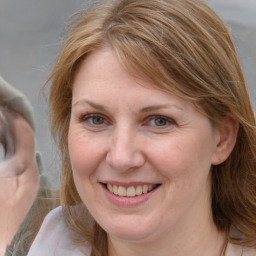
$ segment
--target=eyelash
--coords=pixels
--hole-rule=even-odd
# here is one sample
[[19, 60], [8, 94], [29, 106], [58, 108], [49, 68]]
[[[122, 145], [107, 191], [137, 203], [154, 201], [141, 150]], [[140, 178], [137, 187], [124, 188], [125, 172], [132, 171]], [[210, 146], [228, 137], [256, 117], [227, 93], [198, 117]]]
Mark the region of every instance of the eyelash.
[[165, 124], [161, 125], [157, 125], [155, 124], [153, 125], [154, 127], [165, 128], [169, 126], [170, 125], [174, 125], [177, 123], [174, 120], [165, 116], [159, 115], [154, 115], [152, 116], [151, 116], [147, 119], [148, 123], [147, 121], [146, 125], [152, 121], [155, 121], [155, 123], [157, 119], [165, 122]]
[[[97, 113], [93, 114], [86, 114], [84, 115], [80, 118], [80, 122], [84, 122], [82, 123], [86, 122], [91, 126], [101, 126], [107, 123], [106, 118], [103, 116], [99, 114], [95, 114]], [[93, 120], [97, 119], [97, 118], [102, 120], [104, 122], [101, 124], [97, 124], [93, 123]], [[91, 120], [92, 122], [89, 121]]]
[[[158, 129], [162, 129], [167, 128], [171, 125], [176, 125], [176, 122], [172, 119], [168, 117], [160, 115], [153, 115], [148, 117], [147, 117], [143, 123], [143, 126], [148, 126], [157, 127]], [[101, 127], [109, 123], [107, 119], [103, 116], [105, 115], [94, 113], [96, 114], [86, 114], [79, 118], [79, 121], [83, 123], [85, 122], [88, 123], [89, 126], [96, 127]], [[159, 122], [159, 120], [164, 121], [164, 124], [162, 125], [158, 125], [155, 123], [158, 119]], [[97, 119], [99, 119], [103, 122], [97, 124], [97, 123], [93, 122]], [[151, 123], [153, 120], [154, 124]]]

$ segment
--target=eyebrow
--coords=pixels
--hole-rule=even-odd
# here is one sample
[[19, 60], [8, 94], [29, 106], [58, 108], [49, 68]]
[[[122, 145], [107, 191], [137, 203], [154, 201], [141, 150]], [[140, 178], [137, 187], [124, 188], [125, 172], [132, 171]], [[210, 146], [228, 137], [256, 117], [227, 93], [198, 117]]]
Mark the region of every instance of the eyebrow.
[[[175, 104], [161, 104], [159, 105], [153, 105], [144, 107], [140, 109], [141, 114], [142, 113], [146, 113], [150, 112], [155, 111], [166, 108], [175, 108], [181, 111], [185, 110], [182, 107]], [[74, 103], [73, 106], [82, 105], [87, 104], [94, 108], [98, 110], [106, 110], [105, 106], [91, 101], [89, 100], [87, 100], [83, 99], [85, 100], [80, 100]]]
[[72, 105], [74, 106], [87, 104], [96, 109], [101, 110], [105, 110], [105, 107], [103, 105], [95, 103], [89, 100], [80, 100], [76, 102]]
[[179, 106], [178, 106], [175, 104], [164, 104], [162, 105], [154, 105], [145, 107], [140, 110], [140, 112], [145, 113], [154, 111], [166, 108], [175, 108], [179, 110], [183, 110], [183, 108]]

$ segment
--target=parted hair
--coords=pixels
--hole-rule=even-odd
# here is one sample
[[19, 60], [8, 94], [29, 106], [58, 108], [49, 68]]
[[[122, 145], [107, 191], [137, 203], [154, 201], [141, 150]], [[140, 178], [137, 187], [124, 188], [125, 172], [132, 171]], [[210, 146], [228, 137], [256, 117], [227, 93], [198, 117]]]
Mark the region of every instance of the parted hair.
[[133, 75], [146, 77], [159, 87], [194, 103], [211, 121], [213, 125], [221, 124], [227, 115], [232, 115], [239, 124], [236, 146], [228, 158], [223, 164], [212, 166], [212, 213], [215, 224], [221, 230], [228, 230], [232, 225], [244, 235], [239, 238], [229, 238], [231, 242], [256, 248], [256, 147], [255, 120], [245, 80], [231, 36], [230, 31], [214, 11], [201, 0], [119, 0], [117, 1], [105, 1], [82, 13], [70, 29], [55, 66], [49, 78], [51, 82], [50, 93], [50, 116], [52, 133], [59, 145], [62, 159], [62, 166], [61, 199], [68, 225], [90, 243], [92, 248], [91, 256], [101, 255], [107, 255], [107, 237], [105, 231], [95, 222], [85, 206], [79, 214], [73, 215], [73, 206], [81, 204], [81, 199], [75, 187], [69, 158], [67, 137], [71, 110], [72, 86], [75, 75], [82, 61], [86, 61], [86, 56], [100, 48], [107, 45], [113, 48], [123, 66]]

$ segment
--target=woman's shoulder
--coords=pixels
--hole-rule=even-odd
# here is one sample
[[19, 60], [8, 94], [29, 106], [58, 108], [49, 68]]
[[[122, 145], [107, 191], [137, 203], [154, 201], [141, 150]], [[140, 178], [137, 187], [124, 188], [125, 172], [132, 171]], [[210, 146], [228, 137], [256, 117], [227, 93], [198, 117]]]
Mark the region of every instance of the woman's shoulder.
[[63, 208], [60, 206], [51, 211], [45, 218], [40, 230], [35, 239], [27, 256], [46, 256], [44, 255], [51, 256], [79, 256], [90, 255], [89, 249], [84, 247], [80, 245], [74, 244], [73, 239], [77, 237], [77, 236], [74, 232], [70, 230], [66, 223], [63, 212]]
[[241, 255], [246, 256], [256, 256], [256, 249], [249, 248], [247, 247], [243, 247], [243, 254]]
[[228, 243], [228, 247], [227, 245], [225, 256], [256, 256], [256, 250], [252, 248], [244, 247], [243, 246], [230, 243]]
[[[226, 252], [225, 256], [256, 256], [256, 249], [251, 248], [239, 245], [238, 244], [228, 243], [226, 250]], [[242, 233], [232, 225], [230, 228], [230, 237], [237, 239], [239, 239], [243, 237]]]

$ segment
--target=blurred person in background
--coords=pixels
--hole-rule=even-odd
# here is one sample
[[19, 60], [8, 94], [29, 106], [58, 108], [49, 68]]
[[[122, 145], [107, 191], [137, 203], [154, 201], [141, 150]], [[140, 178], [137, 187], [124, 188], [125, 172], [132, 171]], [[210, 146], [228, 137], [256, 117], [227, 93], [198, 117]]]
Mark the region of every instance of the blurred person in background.
[[44, 217], [50, 210], [58, 205], [57, 193], [48, 178], [42, 174], [42, 163], [40, 154], [35, 151], [35, 129], [32, 106], [24, 95], [0, 77], [0, 135], [1, 151], [0, 174], [0, 255], [10, 255], [25, 256], [27, 253], [34, 238], [40, 227], [42, 221]]

